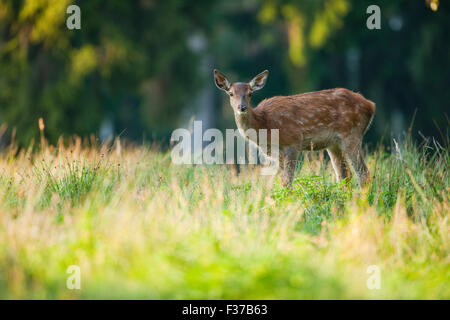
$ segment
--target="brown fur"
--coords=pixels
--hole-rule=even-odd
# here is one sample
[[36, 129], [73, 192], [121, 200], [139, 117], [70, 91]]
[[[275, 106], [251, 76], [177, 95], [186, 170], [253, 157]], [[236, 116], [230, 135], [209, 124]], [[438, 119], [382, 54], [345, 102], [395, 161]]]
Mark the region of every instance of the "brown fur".
[[[251, 129], [272, 129], [279, 129], [280, 147], [282, 156], [283, 178], [283, 184], [291, 185], [295, 168], [292, 168], [292, 163], [297, 160], [299, 152], [305, 150], [316, 150], [327, 149], [338, 180], [350, 176], [349, 164], [353, 167], [361, 185], [366, 184], [368, 177], [368, 171], [363, 159], [361, 151], [362, 139], [370, 124], [375, 113], [375, 104], [358, 93], [342, 88], [331, 89], [289, 96], [277, 96], [263, 100], [255, 109], [250, 106], [250, 98], [252, 91], [252, 84], [258, 83], [256, 90], [263, 88], [268, 72], [264, 72], [257, 76], [249, 83], [239, 83], [230, 84], [224, 75], [215, 72], [216, 85], [219, 81], [218, 87], [230, 93], [230, 102], [234, 110], [236, 123], [241, 132]], [[241, 107], [246, 105], [246, 112], [240, 112]], [[221, 86], [221, 80], [227, 82], [227, 86]]]
[[259, 128], [280, 129], [280, 145], [295, 146], [303, 150], [310, 150], [312, 143], [314, 150], [323, 149], [332, 142], [340, 139], [344, 139], [350, 135], [363, 135], [375, 111], [375, 104], [358, 94], [346, 89], [339, 88], [289, 96], [278, 96], [263, 100], [255, 109], [249, 109], [254, 125]]

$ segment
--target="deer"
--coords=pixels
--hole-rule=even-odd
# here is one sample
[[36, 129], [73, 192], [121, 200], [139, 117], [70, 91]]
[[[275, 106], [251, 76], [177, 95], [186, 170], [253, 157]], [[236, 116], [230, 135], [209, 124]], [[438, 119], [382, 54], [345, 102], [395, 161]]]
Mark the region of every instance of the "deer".
[[[279, 135], [280, 166], [282, 170], [281, 181], [283, 186], [291, 188], [300, 152], [326, 149], [329, 156], [338, 181], [351, 177], [350, 166], [355, 173], [360, 187], [366, 186], [369, 179], [369, 172], [364, 160], [362, 152], [362, 145], [363, 137], [369, 128], [375, 115], [375, 103], [367, 99], [360, 94], [344, 88], [336, 88], [286, 96], [276, 96], [262, 100], [254, 109], [249, 102], [253, 92], [260, 90], [265, 86], [269, 73], [268, 69], [256, 75], [250, 82], [239, 82], [231, 83], [225, 75], [218, 70], [214, 69], [214, 80], [217, 87], [228, 94], [238, 130], [247, 141], [251, 138], [244, 133], [249, 129], [257, 130], [262, 129], [278, 129]], [[250, 142], [258, 144], [254, 139]]]

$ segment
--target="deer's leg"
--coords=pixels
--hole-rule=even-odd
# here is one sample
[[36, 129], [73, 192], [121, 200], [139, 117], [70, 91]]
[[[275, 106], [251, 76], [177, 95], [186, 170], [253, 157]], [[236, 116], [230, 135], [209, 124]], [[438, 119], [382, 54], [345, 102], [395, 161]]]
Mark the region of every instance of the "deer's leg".
[[358, 174], [360, 185], [361, 186], [365, 186], [369, 181], [369, 172], [364, 160], [362, 152], [362, 149], [360, 148], [357, 154], [356, 165], [356, 170], [358, 170]]
[[335, 145], [335, 146], [328, 148], [327, 151], [330, 157], [332, 165], [336, 175], [337, 180], [340, 181], [346, 178], [350, 178], [351, 177], [351, 173], [346, 160], [341, 149], [338, 145]]
[[358, 178], [359, 185], [362, 187], [368, 182], [369, 172], [363, 158], [361, 146], [361, 140], [350, 140], [345, 142], [344, 143], [344, 152], [346, 156], [351, 164]]
[[283, 186], [290, 188], [293, 180], [296, 168], [299, 152], [295, 147], [286, 147], [281, 150], [281, 162], [280, 160], [282, 171], [282, 176], [281, 178]]

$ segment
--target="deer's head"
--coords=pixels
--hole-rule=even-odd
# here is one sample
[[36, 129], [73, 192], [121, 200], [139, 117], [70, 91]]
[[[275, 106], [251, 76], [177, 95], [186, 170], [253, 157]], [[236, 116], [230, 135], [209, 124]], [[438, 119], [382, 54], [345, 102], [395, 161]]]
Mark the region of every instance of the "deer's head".
[[266, 82], [269, 72], [266, 70], [262, 72], [256, 76], [248, 83], [244, 82], [240, 82], [230, 83], [226, 76], [222, 73], [216, 69], [214, 69], [214, 78], [216, 86], [220, 89], [224, 91], [229, 95], [230, 99], [230, 103], [233, 109], [236, 114], [241, 114], [246, 113], [250, 106], [250, 100], [251, 96], [254, 91], [259, 90], [263, 88]]

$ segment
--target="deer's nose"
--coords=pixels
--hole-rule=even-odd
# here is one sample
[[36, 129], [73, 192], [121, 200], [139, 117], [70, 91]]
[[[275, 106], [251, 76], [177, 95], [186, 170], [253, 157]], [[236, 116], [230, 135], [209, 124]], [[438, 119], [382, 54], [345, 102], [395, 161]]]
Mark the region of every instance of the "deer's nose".
[[245, 104], [241, 104], [240, 106], [239, 104], [239, 108], [241, 112], [243, 112], [247, 110], [247, 106]]

